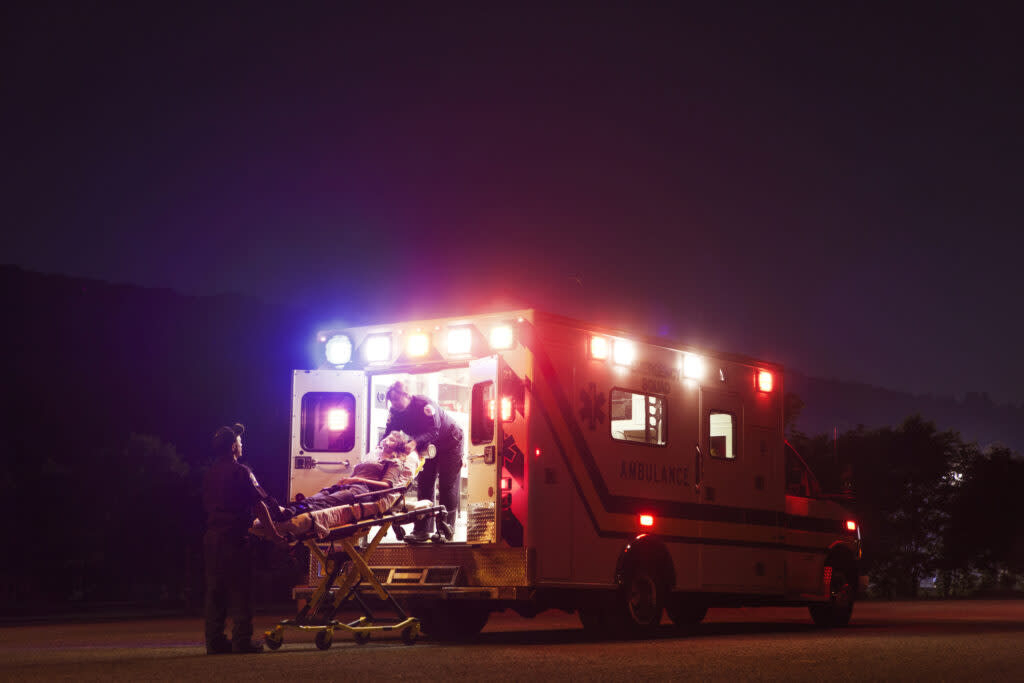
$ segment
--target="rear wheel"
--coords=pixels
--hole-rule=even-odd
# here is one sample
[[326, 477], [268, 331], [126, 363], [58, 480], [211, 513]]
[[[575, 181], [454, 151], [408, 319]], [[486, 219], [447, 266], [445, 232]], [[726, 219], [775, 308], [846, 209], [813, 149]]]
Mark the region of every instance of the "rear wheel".
[[809, 611], [813, 621], [817, 626], [826, 628], [833, 627], [844, 627], [848, 625], [852, 614], [855, 594], [852, 575], [849, 569], [837, 566], [832, 568], [831, 579], [829, 589], [829, 603], [809, 605]]
[[330, 631], [324, 630], [316, 632], [315, 641], [316, 647], [320, 650], [326, 650], [330, 648], [333, 640], [333, 635]]

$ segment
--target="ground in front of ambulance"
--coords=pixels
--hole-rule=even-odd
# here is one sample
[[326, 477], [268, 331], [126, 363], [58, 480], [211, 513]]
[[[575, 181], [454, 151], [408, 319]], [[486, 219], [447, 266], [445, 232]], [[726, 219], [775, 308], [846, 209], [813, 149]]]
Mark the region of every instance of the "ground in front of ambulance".
[[[529, 621], [510, 613], [495, 614], [477, 642], [462, 644], [435, 643], [425, 639], [410, 647], [393, 637], [377, 637], [363, 647], [339, 634], [329, 651], [316, 650], [311, 635], [288, 631], [280, 651], [248, 656], [207, 656], [200, 644], [202, 621], [193, 618], [128, 620], [97, 623], [53, 623], [0, 627], [0, 680], [285, 680], [289, 681], [409, 679], [419, 681], [444, 680], [622, 680], [651, 679], [754, 680], [1021, 680], [1024, 673], [1024, 601], [932, 601], [896, 603], [860, 603], [849, 628], [826, 631], [813, 629], [805, 609], [713, 609], [703, 624], [680, 632], [666, 623], [654, 637], [640, 641], [588, 641], [575, 616], [551, 611]], [[269, 628], [276, 620], [259, 616], [256, 627]]]

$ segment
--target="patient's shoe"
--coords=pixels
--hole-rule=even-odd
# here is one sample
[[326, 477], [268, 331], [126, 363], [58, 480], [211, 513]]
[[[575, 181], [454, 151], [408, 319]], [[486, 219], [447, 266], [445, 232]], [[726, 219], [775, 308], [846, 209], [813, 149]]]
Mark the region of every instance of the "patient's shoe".
[[247, 641], [240, 643], [233, 643], [231, 647], [231, 652], [237, 654], [255, 654], [263, 652], [263, 646], [261, 642], [253, 641]]
[[428, 534], [424, 531], [413, 531], [413, 532], [406, 534], [403, 540], [407, 543], [416, 545], [417, 544], [423, 544], [429, 541]]
[[232, 645], [230, 640], [226, 636], [222, 635], [221, 636], [207, 643], [206, 648], [207, 654], [226, 654], [232, 652]]

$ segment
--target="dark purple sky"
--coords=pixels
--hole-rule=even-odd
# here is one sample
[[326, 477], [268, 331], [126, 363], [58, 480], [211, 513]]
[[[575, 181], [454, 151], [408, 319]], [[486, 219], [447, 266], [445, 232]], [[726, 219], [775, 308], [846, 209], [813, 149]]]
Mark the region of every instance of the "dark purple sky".
[[1024, 401], [1021, 205], [1024, 193], [1024, 50], [1019, 34], [1023, 12], [1013, 4], [907, 5], [844, 3], [701, 3], [684, 10], [622, 4], [599, 10], [480, 6], [469, 10], [437, 3], [324, 3], [62, 3], [26, 2], [0, 10], [5, 220], [0, 261], [38, 270], [207, 294], [234, 291], [324, 310], [324, 320], [454, 312], [515, 302], [775, 360], [807, 373], [944, 396], [986, 390], [998, 401]]

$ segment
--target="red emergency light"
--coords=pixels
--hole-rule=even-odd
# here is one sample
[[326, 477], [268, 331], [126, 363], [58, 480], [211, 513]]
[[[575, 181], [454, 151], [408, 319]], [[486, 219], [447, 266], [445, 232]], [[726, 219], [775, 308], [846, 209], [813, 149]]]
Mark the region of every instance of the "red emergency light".
[[846, 520], [845, 526], [848, 531], [855, 532], [857, 529], [857, 525], [856, 521], [852, 520]]
[[653, 515], [645, 514], [639, 515], [639, 522], [640, 526], [645, 527], [653, 527], [654, 523], [654, 519]]
[[[514, 416], [512, 399], [508, 397], [501, 397], [501, 422], [510, 422], [514, 420]], [[488, 401], [488, 416], [491, 421], [496, 420], [496, 403], [494, 399]]]
[[757, 386], [758, 390], [765, 393], [769, 393], [773, 391], [773, 376], [771, 372], [763, 370], [759, 370], [757, 376]]

